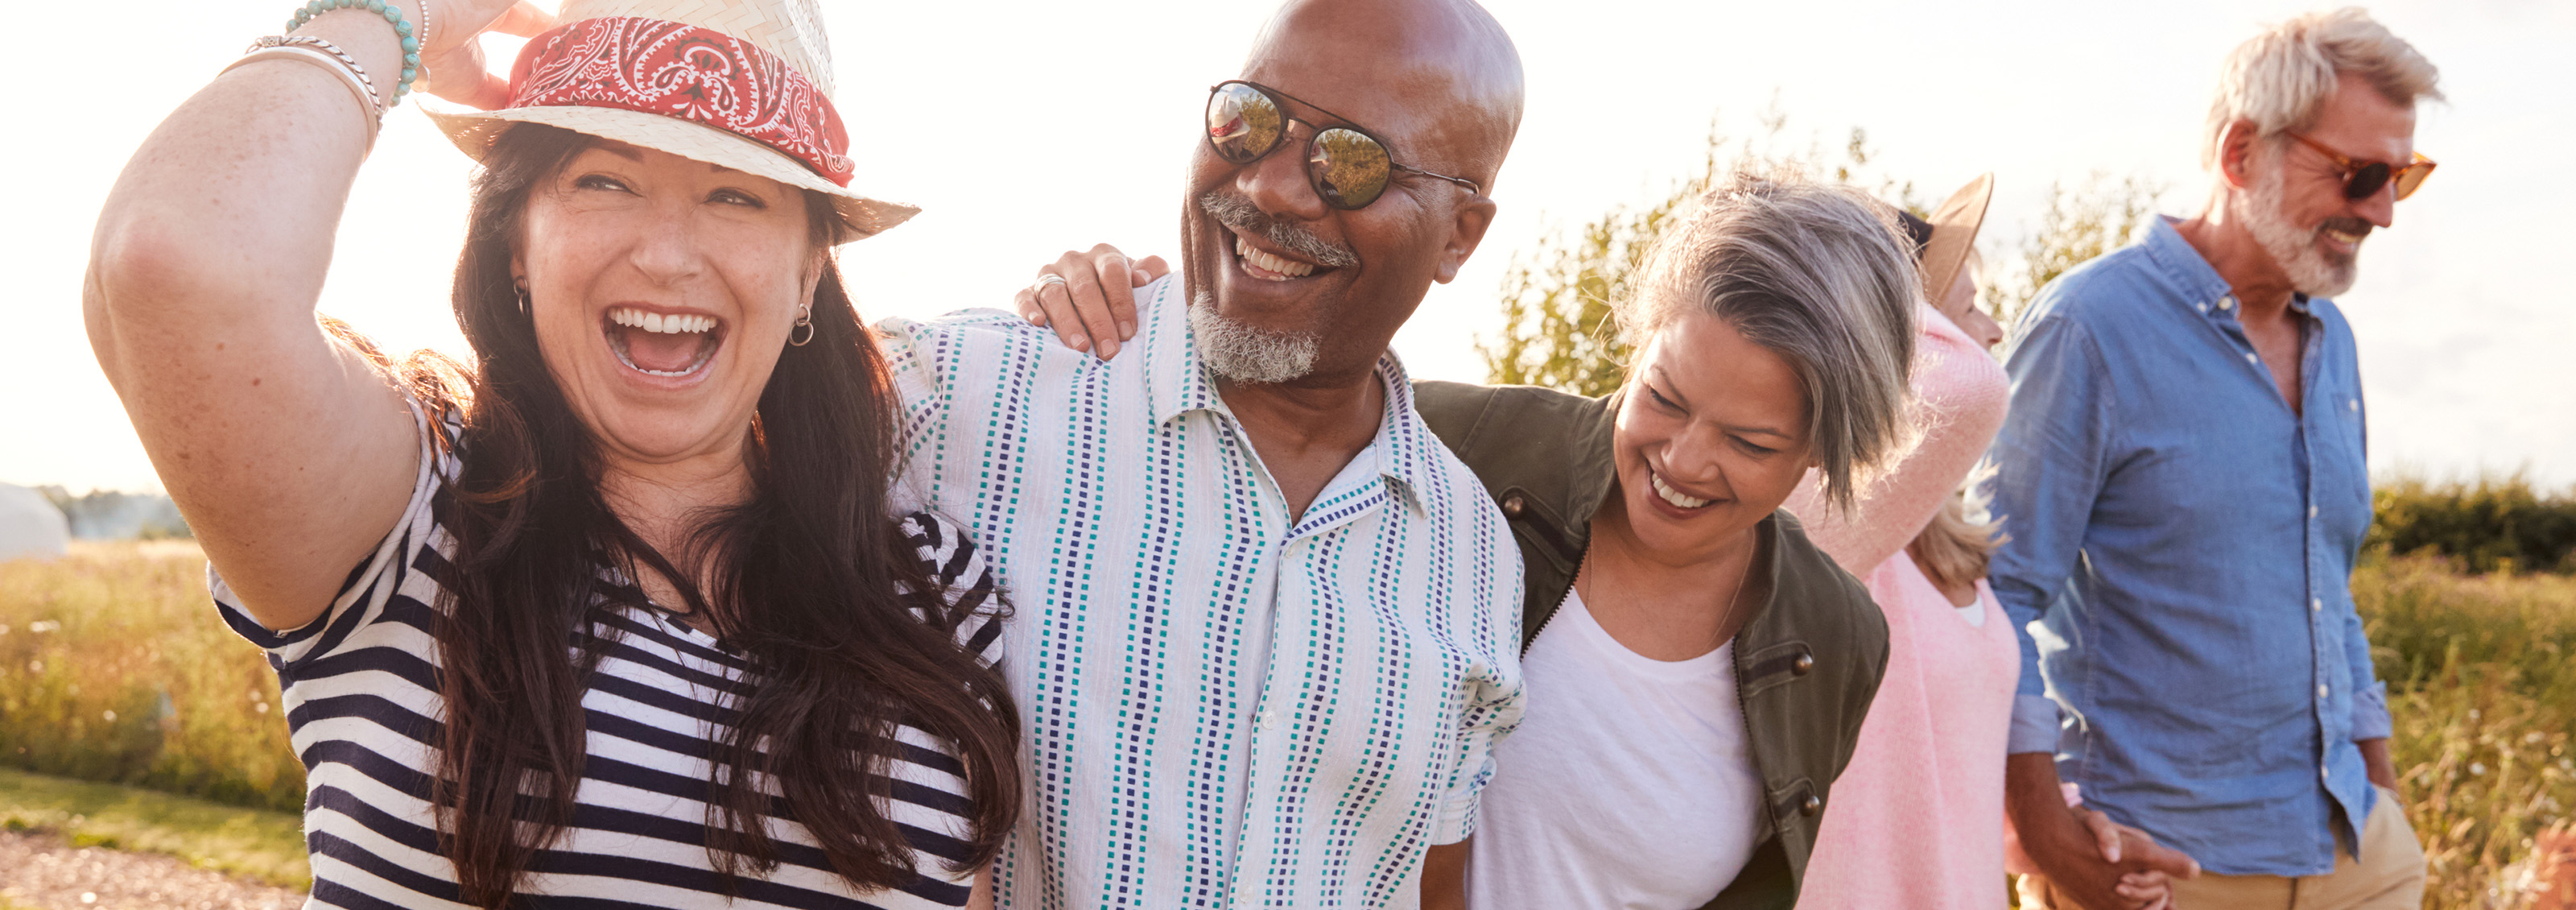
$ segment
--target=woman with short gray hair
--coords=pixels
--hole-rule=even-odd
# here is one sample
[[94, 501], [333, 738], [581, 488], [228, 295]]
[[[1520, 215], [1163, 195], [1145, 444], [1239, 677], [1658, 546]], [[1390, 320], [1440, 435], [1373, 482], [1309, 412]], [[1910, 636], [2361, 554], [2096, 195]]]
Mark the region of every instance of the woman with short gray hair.
[[1526, 565], [1523, 666], [1530, 701], [1523, 725], [1497, 748], [1497, 775], [1482, 798], [1466, 904], [1478, 910], [1579, 906], [1687, 908], [1785, 906], [1796, 898], [1832, 782], [1848, 761], [1887, 658], [1886, 623], [1862, 586], [1813, 545], [1782, 503], [1812, 467], [1837, 508], [1907, 444], [1905, 413], [1920, 281], [1892, 211], [1853, 190], [1790, 172], [1743, 169], [1722, 176], [1681, 212], [1647, 256], [1615, 314], [1636, 351], [1621, 389], [1599, 399], [1536, 388], [1417, 383], [1416, 400], [1428, 423], [1486, 483], [1517, 532]]

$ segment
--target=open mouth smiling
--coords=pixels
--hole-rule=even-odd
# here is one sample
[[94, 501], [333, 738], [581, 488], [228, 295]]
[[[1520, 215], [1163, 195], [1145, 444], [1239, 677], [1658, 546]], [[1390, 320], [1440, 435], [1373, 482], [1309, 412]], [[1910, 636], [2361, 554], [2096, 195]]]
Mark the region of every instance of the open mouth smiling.
[[2368, 222], [2357, 218], [2335, 217], [2324, 220], [2316, 229], [2317, 236], [2338, 252], [2351, 253], [2372, 233], [2374, 226]]
[[722, 345], [726, 327], [716, 317], [685, 313], [661, 313], [633, 306], [613, 306], [602, 315], [602, 332], [611, 350], [625, 366], [647, 376], [663, 379], [682, 379], [701, 374]]
[[1694, 510], [1704, 508], [1713, 503], [1714, 499], [1695, 497], [1685, 494], [1668, 484], [1660, 474], [1649, 469], [1650, 486], [1657, 497], [1675, 508], [1685, 510]]
[[1233, 234], [1237, 262], [1246, 275], [1259, 280], [1283, 282], [1330, 272], [1336, 269], [1256, 246], [1246, 234], [1229, 228], [1228, 232]]

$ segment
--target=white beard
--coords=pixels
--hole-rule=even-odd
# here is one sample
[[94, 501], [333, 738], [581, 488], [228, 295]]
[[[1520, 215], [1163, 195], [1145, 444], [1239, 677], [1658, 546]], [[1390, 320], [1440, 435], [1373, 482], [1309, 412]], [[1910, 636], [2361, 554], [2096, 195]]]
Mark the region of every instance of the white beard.
[[2322, 227], [2301, 228], [2283, 215], [2286, 175], [2276, 156], [2267, 172], [2258, 179], [2250, 194], [2237, 196], [2231, 207], [2257, 242], [2272, 258], [2298, 292], [2313, 297], [2333, 298], [2349, 290], [2357, 277], [2356, 256], [2334, 257], [2316, 245]]
[[1220, 377], [1241, 383], [1280, 384], [1307, 376], [1313, 369], [1321, 340], [1311, 333], [1281, 332], [1255, 327], [1216, 313], [1212, 297], [1203, 291], [1188, 308], [1187, 315], [1196, 351], [1210, 370]]

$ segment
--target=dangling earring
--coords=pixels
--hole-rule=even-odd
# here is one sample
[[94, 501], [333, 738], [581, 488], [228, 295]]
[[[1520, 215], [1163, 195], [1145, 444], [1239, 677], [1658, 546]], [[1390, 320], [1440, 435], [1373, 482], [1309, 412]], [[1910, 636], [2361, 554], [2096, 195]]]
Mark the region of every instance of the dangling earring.
[[810, 317], [810, 304], [801, 304], [800, 315], [793, 325], [788, 342], [791, 346], [804, 346], [813, 340], [815, 329]]
[[514, 288], [519, 308], [524, 316], [531, 316], [531, 305], [529, 292], [524, 282], [514, 283]]

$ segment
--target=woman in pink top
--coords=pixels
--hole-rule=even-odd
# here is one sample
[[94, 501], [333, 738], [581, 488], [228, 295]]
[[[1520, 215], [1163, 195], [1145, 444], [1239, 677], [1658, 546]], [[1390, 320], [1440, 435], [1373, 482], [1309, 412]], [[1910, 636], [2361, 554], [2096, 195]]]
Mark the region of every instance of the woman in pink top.
[[[1983, 578], [1994, 528], [1969, 520], [1962, 485], [2003, 423], [2009, 390], [2004, 372], [1986, 351], [2001, 340], [2002, 328], [1977, 308], [1972, 246], [1992, 188], [1983, 175], [1948, 200], [1929, 222], [1909, 217], [1930, 302], [1921, 309], [1913, 383], [1921, 438], [1910, 454], [1867, 489], [1857, 508], [1841, 516], [1811, 497], [1812, 482], [1789, 501], [1818, 546], [1861, 580], [1885, 614], [1891, 644], [1886, 672], [1818, 837], [1800, 907], [1989, 910], [2006, 906], [2003, 792], [2006, 736], [2019, 667], [2016, 636]], [[2162, 902], [2163, 881], [2140, 876], [2123, 889], [2141, 907]], [[2115, 857], [2120, 827], [2092, 812], [2086, 818]]]

